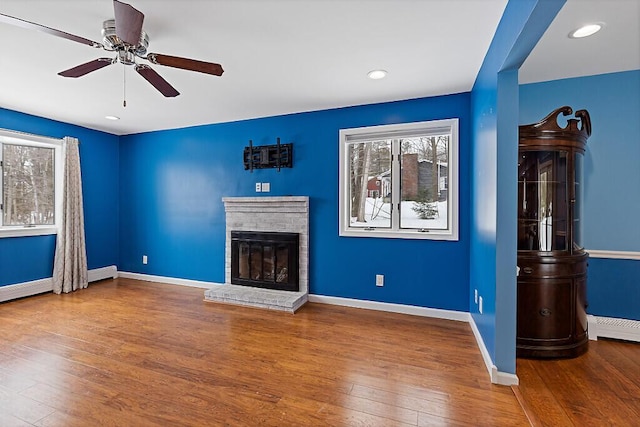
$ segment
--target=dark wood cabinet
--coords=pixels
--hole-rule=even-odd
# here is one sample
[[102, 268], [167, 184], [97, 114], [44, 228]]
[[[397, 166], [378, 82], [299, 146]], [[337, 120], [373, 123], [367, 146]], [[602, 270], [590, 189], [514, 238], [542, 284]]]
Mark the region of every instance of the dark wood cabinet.
[[[516, 353], [518, 357], [541, 358], [577, 357], [588, 349], [586, 285], [588, 255], [582, 245], [582, 163], [587, 140], [591, 133], [591, 123], [587, 110], [576, 111], [575, 118], [560, 118], [572, 114], [572, 109], [566, 106], [557, 109], [539, 122], [519, 127], [518, 196], [518, 261], [519, 273], [517, 283], [517, 332]], [[559, 120], [566, 120], [566, 126], [559, 125]]]

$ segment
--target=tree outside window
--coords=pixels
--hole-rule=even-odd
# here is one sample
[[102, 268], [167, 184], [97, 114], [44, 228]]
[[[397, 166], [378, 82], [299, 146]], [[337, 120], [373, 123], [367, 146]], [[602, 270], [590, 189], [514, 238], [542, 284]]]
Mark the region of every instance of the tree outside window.
[[57, 234], [62, 210], [63, 160], [64, 140], [0, 129], [0, 238], [26, 236]]
[[6, 226], [33, 225], [52, 225], [55, 221], [55, 188], [54, 149], [31, 146], [7, 144], [2, 144], [2, 171], [3, 219], [2, 224]]

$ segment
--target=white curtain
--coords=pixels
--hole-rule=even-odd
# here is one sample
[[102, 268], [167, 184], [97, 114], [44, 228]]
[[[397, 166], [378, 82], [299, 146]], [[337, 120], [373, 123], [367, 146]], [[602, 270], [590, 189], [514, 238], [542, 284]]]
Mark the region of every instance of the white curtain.
[[79, 142], [77, 138], [64, 137], [64, 165], [63, 208], [61, 224], [57, 237], [53, 275], [53, 292], [57, 294], [66, 293], [88, 287], [87, 261], [86, 254], [84, 223], [82, 188], [79, 152]]

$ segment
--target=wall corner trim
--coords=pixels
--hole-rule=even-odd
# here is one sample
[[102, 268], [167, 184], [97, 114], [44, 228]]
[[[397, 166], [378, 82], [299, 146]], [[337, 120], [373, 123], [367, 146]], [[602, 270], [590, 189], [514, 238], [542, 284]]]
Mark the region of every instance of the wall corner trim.
[[487, 370], [490, 376], [492, 383], [506, 386], [517, 385], [519, 384], [519, 379], [516, 374], [499, 371], [495, 365], [494, 365], [480, 333], [472, 316], [469, 313], [469, 320], [468, 320], [476, 340], [484, 361]]

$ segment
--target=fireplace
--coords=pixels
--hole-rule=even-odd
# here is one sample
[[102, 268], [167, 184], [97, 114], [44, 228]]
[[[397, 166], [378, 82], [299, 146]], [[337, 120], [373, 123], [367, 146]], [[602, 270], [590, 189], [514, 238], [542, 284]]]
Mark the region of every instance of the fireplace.
[[299, 233], [277, 232], [235, 231], [231, 230], [231, 284], [295, 292], [299, 291], [298, 257], [299, 253]]
[[[225, 211], [226, 227], [225, 250], [225, 283], [205, 290], [205, 301], [233, 304], [284, 311], [293, 313], [308, 301], [309, 283], [309, 196], [263, 196], [261, 197], [223, 197]], [[260, 277], [270, 277], [266, 284], [279, 286], [283, 283], [277, 281], [278, 273], [283, 279], [283, 267], [277, 267], [279, 261], [286, 258], [289, 264], [286, 271], [287, 281], [285, 286], [293, 290], [268, 289], [256, 284], [252, 273], [253, 265], [246, 261], [243, 272], [246, 278], [240, 279], [240, 262], [232, 268], [232, 239], [237, 236], [236, 232], [248, 233], [249, 237], [248, 253], [251, 253], [251, 242], [256, 240], [250, 235], [258, 230], [269, 238], [275, 235], [284, 235], [291, 234], [298, 236], [295, 245], [289, 248], [286, 256], [278, 254], [277, 246], [285, 243], [279, 240], [273, 241], [271, 248], [276, 245], [275, 258], [273, 249], [266, 248], [267, 257], [266, 276], [264, 264], [265, 252], [261, 249], [258, 255], [250, 260], [260, 266]], [[289, 262], [289, 254], [298, 258]], [[240, 254], [240, 246], [237, 246], [236, 253]], [[256, 262], [261, 256], [264, 261]], [[237, 284], [241, 279], [245, 283]]]

